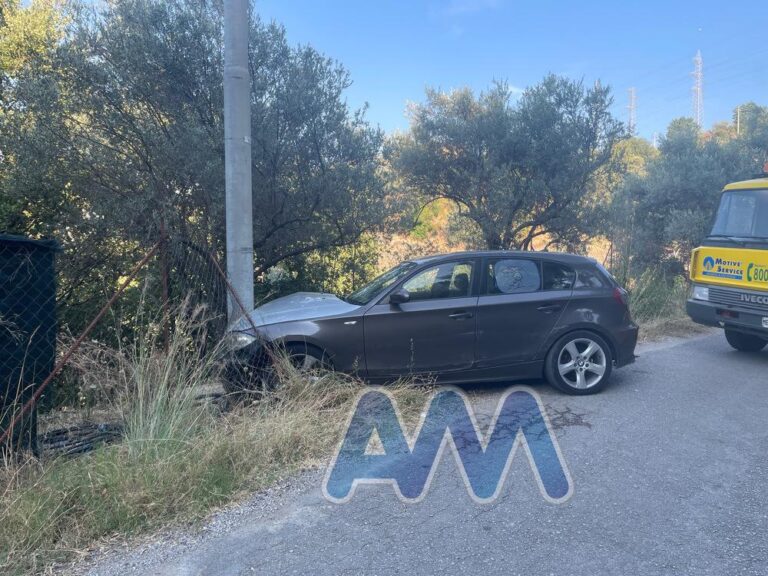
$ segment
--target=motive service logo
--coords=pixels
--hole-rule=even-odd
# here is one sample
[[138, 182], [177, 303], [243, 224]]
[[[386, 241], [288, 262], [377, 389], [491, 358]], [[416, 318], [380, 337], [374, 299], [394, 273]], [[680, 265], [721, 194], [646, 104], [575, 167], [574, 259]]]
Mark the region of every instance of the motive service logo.
[[733, 280], [744, 280], [744, 274], [742, 262], [738, 260], [728, 260], [721, 258], [714, 258], [711, 256], [704, 257], [702, 275], [707, 276], [732, 279]]

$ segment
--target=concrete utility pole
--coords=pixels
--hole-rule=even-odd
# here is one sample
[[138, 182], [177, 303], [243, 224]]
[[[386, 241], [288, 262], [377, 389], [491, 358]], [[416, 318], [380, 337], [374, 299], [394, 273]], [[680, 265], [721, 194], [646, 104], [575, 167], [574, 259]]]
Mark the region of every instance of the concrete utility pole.
[[[254, 308], [253, 265], [253, 219], [252, 215], [250, 85], [248, 53], [249, 33], [249, 12], [248, 0], [224, 0], [224, 116], [225, 162], [226, 224], [226, 258], [227, 276], [247, 312]], [[231, 323], [243, 313], [235, 298], [228, 293], [228, 318]]]
[[693, 95], [693, 116], [696, 123], [701, 129], [703, 125], [703, 58], [699, 49], [694, 59], [694, 71], [692, 75], [694, 79], [694, 84], [692, 89]]

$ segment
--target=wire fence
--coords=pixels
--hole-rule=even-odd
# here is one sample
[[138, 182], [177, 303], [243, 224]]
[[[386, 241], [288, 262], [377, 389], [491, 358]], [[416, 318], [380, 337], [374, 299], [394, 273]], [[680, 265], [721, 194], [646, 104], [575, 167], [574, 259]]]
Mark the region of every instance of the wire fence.
[[[221, 338], [227, 327], [227, 297], [234, 293], [215, 251], [186, 239], [176, 238], [161, 229], [157, 240], [129, 270], [121, 271], [117, 282], [86, 318], [79, 317], [76, 322], [61, 322], [61, 318], [72, 318], [66, 301], [57, 300], [56, 256], [63, 249], [53, 240], [38, 241], [16, 236], [0, 236], [0, 434], [0, 446], [4, 451], [29, 449], [38, 454], [37, 431], [37, 411], [41, 404], [50, 406], [50, 397], [73, 399], [79, 396], [90, 375], [71, 360], [78, 350], [98, 343], [91, 339], [96, 333], [110, 341], [105, 344], [119, 348], [151, 326], [163, 332], [158, 340], [167, 346], [173, 330], [177, 311], [182, 309], [202, 311], [206, 318], [205, 327], [197, 336], [199, 349], [203, 351]], [[96, 444], [80, 439], [80, 445], [87, 447]], [[50, 443], [44, 434], [43, 444]]]
[[2, 235], [0, 241], [0, 425], [4, 431], [8, 430], [13, 443], [35, 447], [37, 424], [35, 411], [29, 411], [25, 418], [21, 417], [14, 428], [13, 421], [16, 417], [16, 407], [29, 401], [34, 392], [35, 386], [44, 380], [52, 370], [55, 362], [55, 347], [57, 331], [56, 316], [56, 284], [54, 263], [58, 245], [51, 241], [35, 241], [16, 236]]

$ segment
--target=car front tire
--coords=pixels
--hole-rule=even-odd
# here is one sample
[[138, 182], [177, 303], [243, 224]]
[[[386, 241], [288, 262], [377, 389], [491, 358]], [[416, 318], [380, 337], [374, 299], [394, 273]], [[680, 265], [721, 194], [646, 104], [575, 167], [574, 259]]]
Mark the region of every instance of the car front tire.
[[545, 376], [550, 384], [563, 392], [572, 395], [585, 395], [594, 394], [604, 389], [607, 384], [611, 374], [613, 365], [613, 355], [609, 345], [601, 336], [589, 331], [577, 331], [568, 334], [559, 339], [550, 350], [545, 361]]
[[284, 357], [300, 375], [307, 378], [318, 378], [321, 374], [333, 369], [329, 358], [323, 350], [306, 343], [291, 343], [282, 348], [252, 356], [239, 359], [233, 359], [228, 365], [225, 373], [224, 388], [228, 394], [262, 394], [279, 386], [281, 377], [280, 368], [274, 362], [281, 362]]
[[765, 348], [768, 343], [768, 341], [758, 336], [743, 333], [727, 329], [725, 331], [725, 336], [727, 341], [734, 349], [745, 352], [758, 352]]

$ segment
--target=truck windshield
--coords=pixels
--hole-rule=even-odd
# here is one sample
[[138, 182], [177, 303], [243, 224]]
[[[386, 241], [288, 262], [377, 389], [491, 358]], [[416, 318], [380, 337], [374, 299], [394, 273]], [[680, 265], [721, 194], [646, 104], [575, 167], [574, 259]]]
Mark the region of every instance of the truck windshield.
[[768, 189], [759, 189], [757, 190], [738, 190], [725, 192], [722, 196], [720, 205], [712, 231], [711, 236], [768, 239]]

